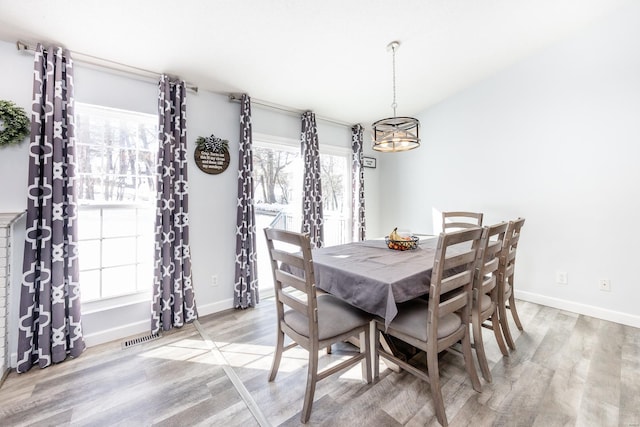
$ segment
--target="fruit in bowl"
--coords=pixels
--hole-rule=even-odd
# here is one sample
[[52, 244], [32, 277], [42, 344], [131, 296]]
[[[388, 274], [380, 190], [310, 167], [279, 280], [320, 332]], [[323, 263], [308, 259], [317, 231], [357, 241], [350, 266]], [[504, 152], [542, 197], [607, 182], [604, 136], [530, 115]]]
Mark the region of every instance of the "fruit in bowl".
[[419, 238], [415, 236], [404, 236], [397, 232], [397, 228], [395, 228], [389, 235], [385, 237], [385, 241], [387, 245], [390, 249], [402, 251], [412, 249], [416, 249]]

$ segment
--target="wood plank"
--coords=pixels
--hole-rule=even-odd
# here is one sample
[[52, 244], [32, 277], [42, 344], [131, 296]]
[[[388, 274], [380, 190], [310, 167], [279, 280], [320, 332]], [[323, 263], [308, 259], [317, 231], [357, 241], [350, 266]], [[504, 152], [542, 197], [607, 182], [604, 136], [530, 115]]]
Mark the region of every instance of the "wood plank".
[[597, 340], [591, 357], [583, 394], [577, 418], [577, 425], [619, 425], [619, 419], [621, 356], [621, 350], [623, 339], [623, 326], [607, 321], [601, 321], [596, 333]]
[[624, 337], [622, 344], [621, 355], [621, 367], [620, 372], [621, 376], [620, 393], [620, 417], [619, 421], [620, 425], [629, 426], [640, 426], [640, 334], [638, 334], [638, 329], [627, 326], [622, 326]]

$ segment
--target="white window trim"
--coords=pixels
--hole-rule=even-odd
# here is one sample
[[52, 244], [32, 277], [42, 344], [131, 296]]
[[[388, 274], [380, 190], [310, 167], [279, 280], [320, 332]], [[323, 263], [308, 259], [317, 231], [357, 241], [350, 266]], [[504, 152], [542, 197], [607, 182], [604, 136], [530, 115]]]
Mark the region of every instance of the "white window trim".
[[[253, 132], [253, 144], [257, 147], [262, 147], [267, 145], [271, 148], [277, 148], [279, 147], [287, 149], [293, 148], [300, 151], [301, 145], [301, 141], [296, 139], [276, 136]], [[346, 156], [351, 160], [352, 149], [349, 147], [345, 147], [328, 144], [324, 144], [320, 143], [319, 150], [321, 154], [340, 156]], [[351, 178], [351, 170], [349, 167], [349, 178]]]
[[[300, 150], [301, 141], [291, 138], [275, 136], [267, 134], [259, 133], [254, 132], [252, 136], [253, 144], [256, 147], [292, 149]], [[347, 172], [346, 176], [349, 192], [351, 192], [352, 172], [351, 164], [352, 160], [352, 148], [327, 144], [323, 145], [319, 143], [319, 150], [320, 154], [339, 156], [343, 156], [347, 158]], [[348, 218], [353, 218], [353, 215], [351, 203], [348, 203]], [[353, 236], [352, 225], [353, 221], [350, 221], [348, 227], [350, 232]], [[350, 197], [353, 198], [353, 193]]]
[[[122, 307], [144, 303], [150, 303], [152, 298], [152, 286], [153, 274], [150, 278], [150, 282], [147, 290], [135, 290], [130, 293], [109, 297], [103, 297], [99, 299], [81, 302], [83, 315], [106, 311]], [[155, 203], [149, 206], [141, 203], [121, 202], [110, 203], [102, 201], [98, 201], [94, 203], [87, 201], [83, 201], [78, 203], [79, 210], [85, 207], [100, 209], [139, 208], [144, 207], [144, 208], [154, 209]], [[84, 107], [97, 109], [111, 113], [111, 112], [120, 113], [124, 112], [128, 115], [147, 118], [157, 117], [153, 114], [119, 108], [114, 108], [98, 104], [76, 102], [76, 106], [79, 104]]]
[[151, 304], [151, 283], [148, 291], [141, 291], [136, 293], [114, 297], [104, 298], [82, 303], [82, 314], [86, 315], [100, 312], [137, 304], [144, 303]]

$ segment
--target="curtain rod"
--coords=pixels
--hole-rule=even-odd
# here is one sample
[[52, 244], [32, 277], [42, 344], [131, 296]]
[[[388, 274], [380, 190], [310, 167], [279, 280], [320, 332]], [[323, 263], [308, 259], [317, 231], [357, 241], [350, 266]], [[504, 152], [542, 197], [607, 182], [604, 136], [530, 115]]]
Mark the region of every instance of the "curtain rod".
[[[160, 73], [137, 67], [105, 59], [82, 53], [72, 51], [73, 60], [87, 64], [103, 68], [122, 73], [131, 74], [148, 79], [159, 79], [162, 73]], [[16, 43], [16, 47], [18, 51], [35, 51], [37, 47], [19, 40]], [[198, 94], [198, 87], [191, 83], [185, 82], [186, 88]]]
[[[291, 114], [297, 115], [301, 115], [309, 110], [301, 110], [276, 104], [261, 100], [251, 98], [251, 103], [253, 104], [262, 106], [271, 109], [282, 111]], [[316, 115], [316, 119], [346, 127], [352, 128], [354, 124], [341, 121]], [[228, 98], [230, 102], [241, 102], [242, 94], [240, 93], [229, 93]]]

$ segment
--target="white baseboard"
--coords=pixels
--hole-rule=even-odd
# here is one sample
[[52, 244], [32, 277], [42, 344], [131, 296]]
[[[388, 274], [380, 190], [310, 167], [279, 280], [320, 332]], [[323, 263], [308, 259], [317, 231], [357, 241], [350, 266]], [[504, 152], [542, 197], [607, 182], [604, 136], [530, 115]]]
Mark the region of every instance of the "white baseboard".
[[233, 298], [228, 299], [204, 305], [198, 305], [197, 308], [199, 316], [204, 316], [216, 313], [233, 308]]
[[596, 318], [630, 326], [640, 328], [640, 316], [622, 312], [605, 309], [598, 307], [574, 302], [529, 292], [516, 290], [515, 297], [522, 300], [547, 306], [572, 312], [589, 316]]
[[91, 347], [108, 342], [121, 339], [130, 336], [147, 332], [150, 332], [151, 326], [151, 322], [149, 318], [148, 320], [132, 323], [109, 329], [104, 330], [91, 334], [85, 334], [83, 338], [87, 347]]
[[[84, 336], [85, 343], [87, 347], [91, 347], [111, 341], [116, 340], [123, 339], [130, 336], [147, 332], [150, 332], [150, 319], [148, 320], [132, 323], [115, 328], [100, 331], [93, 334], [89, 334]], [[233, 299], [229, 299], [201, 306], [197, 306], [198, 312], [200, 316], [204, 316], [210, 314], [233, 308]]]

